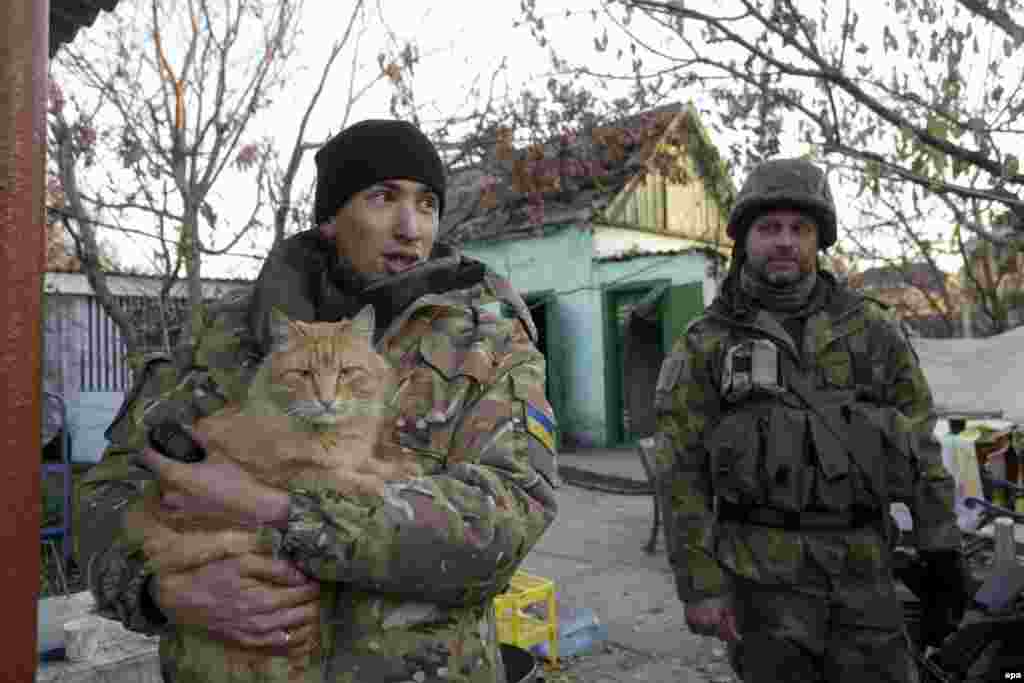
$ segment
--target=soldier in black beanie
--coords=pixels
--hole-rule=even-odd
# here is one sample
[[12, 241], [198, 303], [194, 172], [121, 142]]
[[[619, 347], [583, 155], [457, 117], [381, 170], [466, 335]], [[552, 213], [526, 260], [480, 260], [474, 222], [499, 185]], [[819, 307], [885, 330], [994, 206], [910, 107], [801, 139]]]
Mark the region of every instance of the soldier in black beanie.
[[[161, 669], [166, 681], [249, 683], [257, 673], [228, 666], [221, 644], [250, 651], [262, 667], [271, 656], [279, 676], [258, 676], [261, 681], [369, 682], [458, 680], [473, 683], [510, 682], [497, 640], [493, 602], [556, 516], [555, 416], [546, 398], [544, 363], [529, 310], [508, 281], [478, 261], [462, 256], [436, 238], [445, 200], [445, 170], [437, 151], [418, 129], [402, 121], [370, 120], [345, 128], [316, 154], [315, 226], [281, 241], [270, 252], [253, 287], [230, 295], [196, 318], [191, 345], [147, 363], [108, 434], [111, 445], [75, 497], [96, 523], [77, 538], [80, 565], [88, 567], [99, 611], [138, 631], [161, 634]], [[277, 309], [293, 322], [332, 322], [351, 317], [372, 305], [375, 347], [403, 378], [387, 400], [389, 417], [379, 437], [419, 467], [419, 477], [389, 481], [380, 500], [353, 500], [332, 489], [283, 490], [262, 485], [230, 453], [242, 444], [219, 441], [220, 462], [177, 463], [144, 446], [151, 416], [170, 416], [188, 426], [242, 398], [275, 338], [303, 343], [270, 312]], [[146, 540], [124, 528], [121, 513], [139, 500], [139, 462], [164, 485], [173, 482], [173, 507], [264, 530], [269, 552], [217, 560], [173, 574], [152, 570]], [[322, 401], [304, 401], [325, 416], [349, 401]], [[363, 381], [360, 369], [339, 368], [336, 383]], [[277, 448], [275, 435], [260, 431], [259, 448]], [[499, 318], [488, 311], [492, 304], [516, 314]], [[203, 442], [201, 421], [194, 436]]]
[[372, 119], [356, 123], [331, 138], [315, 155], [317, 172], [312, 229], [285, 240], [268, 256], [255, 291], [250, 324], [266, 348], [271, 309], [276, 306], [306, 320], [334, 320], [356, 314], [358, 305], [370, 297], [377, 311], [378, 327], [382, 328], [420, 292], [420, 287], [434, 288], [440, 279], [452, 285], [480, 275], [469, 272], [480, 265], [456, 255], [451, 248], [438, 243], [438, 225], [444, 209], [446, 182], [444, 165], [435, 147], [419, 129], [405, 121]]
[[443, 215], [445, 191], [445, 174], [442, 162], [434, 146], [422, 132], [407, 122], [395, 120], [365, 120], [349, 127], [329, 140], [315, 155], [317, 174], [314, 215], [314, 225], [320, 225], [334, 218], [336, 212], [355, 194], [379, 181], [401, 179], [418, 181], [433, 191], [438, 199], [438, 218]]

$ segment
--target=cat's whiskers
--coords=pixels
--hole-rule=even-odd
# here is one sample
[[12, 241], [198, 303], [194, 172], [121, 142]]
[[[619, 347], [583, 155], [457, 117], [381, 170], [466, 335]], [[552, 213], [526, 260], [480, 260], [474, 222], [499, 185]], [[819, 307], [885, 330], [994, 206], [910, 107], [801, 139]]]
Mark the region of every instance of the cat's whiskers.
[[296, 400], [286, 409], [286, 413], [290, 416], [302, 419], [312, 419], [322, 415], [325, 411], [323, 406], [319, 401], [311, 400]]

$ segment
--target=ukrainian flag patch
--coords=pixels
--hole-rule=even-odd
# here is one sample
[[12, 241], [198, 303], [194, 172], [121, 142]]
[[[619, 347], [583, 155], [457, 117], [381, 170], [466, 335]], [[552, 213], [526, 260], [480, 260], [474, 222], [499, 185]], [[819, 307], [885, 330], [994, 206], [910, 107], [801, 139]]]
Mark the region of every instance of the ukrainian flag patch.
[[534, 436], [550, 450], [555, 450], [555, 425], [552, 419], [546, 414], [539, 409], [526, 402], [526, 421], [527, 431]]

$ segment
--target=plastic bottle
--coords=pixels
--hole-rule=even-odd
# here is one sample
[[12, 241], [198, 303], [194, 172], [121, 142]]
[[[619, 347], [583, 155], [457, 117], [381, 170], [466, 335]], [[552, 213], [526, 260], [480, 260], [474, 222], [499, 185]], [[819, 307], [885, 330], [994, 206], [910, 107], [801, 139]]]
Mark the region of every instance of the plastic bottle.
[[[591, 650], [594, 646], [603, 642], [608, 638], [607, 626], [603, 624], [593, 610], [584, 608], [562, 608], [559, 612], [559, 631], [558, 654], [562, 657], [585, 654]], [[540, 643], [530, 648], [537, 656], [547, 657], [549, 648], [547, 643]]]

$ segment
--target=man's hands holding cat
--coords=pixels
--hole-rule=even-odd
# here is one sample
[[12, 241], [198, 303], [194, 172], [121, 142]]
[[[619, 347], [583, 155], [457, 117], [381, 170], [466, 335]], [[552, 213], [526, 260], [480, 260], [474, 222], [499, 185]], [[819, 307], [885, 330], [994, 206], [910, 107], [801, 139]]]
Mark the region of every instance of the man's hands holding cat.
[[306, 576], [287, 560], [252, 554], [212, 562], [190, 571], [154, 577], [150, 584], [150, 594], [159, 610], [174, 624], [203, 627], [215, 637], [242, 648], [264, 650], [269, 654], [281, 656], [304, 651], [313, 641], [319, 627], [319, 582]]
[[[150, 595], [161, 612], [173, 623], [202, 627], [216, 637], [240, 647], [266, 650], [271, 654], [281, 655], [302, 651], [319, 627], [319, 582], [308, 577], [286, 560], [251, 554], [208, 563], [191, 571], [154, 576], [149, 586]], [[282, 527], [287, 523], [289, 501], [286, 493], [261, 484], [235, 463], [222, 459], [185, 464], [166, 457], [147, 447], [137, 461], [156, 475], [164, 491], [160, 502], [170, 510], [186, 510], [190, 513], [224, 519], [243, 526], [268, 525]], [[206, 435], [195, 429], [192, 436], [205, 449], [208, 445]]]
[[[283, 528], [287, 523], [290, 500], [287, 493], [260, 483], [235, 462], [227, 458], [209, 459], [194, 463], [183, 463], [164, 456], [147, 446], [136, 461], [155, 475], [162, 485], [161, 504], [170, 511], [188, 511], [189, 515], [226, 520], [240, 525], [253, 527], [268, 526]], [[196, 442], [205, 449], [209, 449], [209, 438], [200, 430], [189, 430]], [[226, 446], [218, 441], [217, 448], [222, 449]]]

